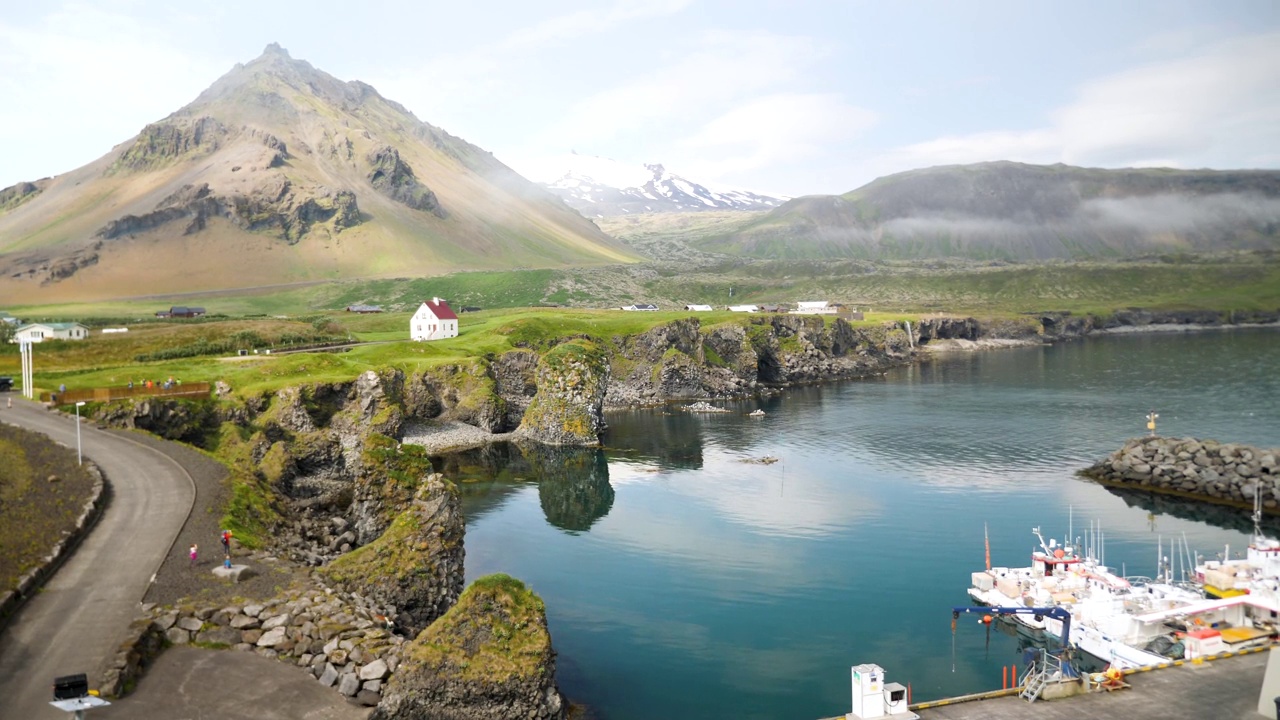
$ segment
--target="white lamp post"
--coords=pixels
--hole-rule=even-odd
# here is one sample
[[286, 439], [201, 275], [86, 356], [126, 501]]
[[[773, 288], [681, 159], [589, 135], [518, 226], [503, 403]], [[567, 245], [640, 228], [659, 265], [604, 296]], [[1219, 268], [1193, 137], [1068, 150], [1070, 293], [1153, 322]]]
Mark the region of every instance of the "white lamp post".
[[75, 403], [75, 407], [77, 435], [77, 452], [78, 464], [82, 466], [81, 437], [79, 408], [85, 404], [85, 401], [79, 401]]

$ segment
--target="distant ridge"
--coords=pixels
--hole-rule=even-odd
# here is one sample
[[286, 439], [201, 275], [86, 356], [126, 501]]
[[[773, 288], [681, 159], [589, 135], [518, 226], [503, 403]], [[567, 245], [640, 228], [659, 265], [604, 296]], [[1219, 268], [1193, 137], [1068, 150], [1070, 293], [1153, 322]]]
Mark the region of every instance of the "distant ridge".
[[738, 189], [720, 188], [692, 181], [668, 171], [661, 164], [629, 165], [600, 157], [574, 154], [562, 158], [563, 167], [557, 179], [543, 186], [588, 217], [606, 217], [629, 214], [726, 210], [759, 211], [779, 207], [786, 199]]
[[886, 176], [844, 195], [799, 197], [731, 232], [702, 239], [695, 244], [704, 250], [764, 258], [822, 259], [827, 258], [899, 259], [949, 257], [1008, 260], [1121, 257], [1153, 253], [1203, 252], [1280, 248], [1280, 171], [1260, 170], [1091, 169], [1062, 165], [1043, 166], [1004, 162], [928, 168]]
[[165, 293], [231, 289], [333, 279], [432, 275], [461, 270], [586, 265], [635, 261], [638, 257], [546, 191], [518, 175], [487, 152], [420, 120], [364, 82], [343, 82], [295, 58], [273, 42], [256, 60], [234, 67], [188, 105], [147, 127], [95, 162], [59, 176], [0, 190], [0, 303], [64, 302]]

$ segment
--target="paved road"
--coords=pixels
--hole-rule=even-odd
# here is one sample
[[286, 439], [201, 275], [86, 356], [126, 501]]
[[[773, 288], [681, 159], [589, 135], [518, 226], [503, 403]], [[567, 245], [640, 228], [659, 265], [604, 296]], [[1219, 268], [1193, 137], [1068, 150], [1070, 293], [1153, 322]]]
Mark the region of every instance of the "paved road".
[[[113, 496], [98, 523], [40, 593], [29, 601], [0, 635], [0, 720], [65, 720], [66, 714], [48, 704], [54, 676], [85, 672], [92, 687], [122, 638], [127, 625], [139, 614], [139, 603], [190, 511], [195, 495], [191, 479], [177, 463], [155, 450], [119, 434], [103, 432], [88, 424], [82, 424], [81, 440], [84, 456], [94, 461], [105, 473]], [[75, 450], [77, 429], [73, 418], [45, 410], [42, 405], [26, 401], [13, 392], [0, 394], [0, 420], [43, 433]], [[2, 404], [13, 396], [12, 409]]]

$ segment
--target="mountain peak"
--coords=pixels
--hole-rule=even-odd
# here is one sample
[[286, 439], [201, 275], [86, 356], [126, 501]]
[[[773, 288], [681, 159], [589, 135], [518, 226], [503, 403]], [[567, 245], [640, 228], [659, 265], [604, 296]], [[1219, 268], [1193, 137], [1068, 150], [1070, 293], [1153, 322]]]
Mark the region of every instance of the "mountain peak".
[[743, 190], [712, 186], [692, 181], [668, 171], [662, 163], [631, 165], [604, 158], [575, 153], [559, 158], [562, 166], [555, 181], [543, 185], [571, 206], [586, 215], [599, 217], [639, 213], [666, 212], [687, 212], [711, 210], [767, 210], [779, 206], [785, 198], [778, 198]]
[[292, 59], [287, 50], [274, 41], [266, 46], [262, 54], [264, 56], [269, 56], [274, 55], [281, 56], [288, 59]]

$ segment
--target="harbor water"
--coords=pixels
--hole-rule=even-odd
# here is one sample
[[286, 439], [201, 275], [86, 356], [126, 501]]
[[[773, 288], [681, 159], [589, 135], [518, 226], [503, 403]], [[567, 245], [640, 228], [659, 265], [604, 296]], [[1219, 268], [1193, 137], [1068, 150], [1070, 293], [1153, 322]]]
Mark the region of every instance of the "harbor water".
[[1000, 688], [1003, 668], [1017, 662], [1029, 639], [961, 617], [953, 634], [951, 607], [968, 605], [970, 574], [984, 566], [984, 527], [994, 565], [1027, 566], [1038, 526], [1047, 538], [1103, 536], [1106, 563], [1129, 575], [1155, 575], [1159, 547], [1177, 575], [1189, 564], [1170, 542], [1209, 557], [1247, 545], [1249, 512], [1116, 493], [1074, 475], [1145, 431], [1147, 412], [1157, 412], [1158, 433], [1280, 448], [1280, 329], [1238, 329], [1208, 332], [1097, 337], [1053, 346], [941, 355], [875, 379], [791, 390], [766, 400], [723, 405], [732, 413], [696, 415], [671, 407], [612, 413], [603, 450], [499, 447], [434, 458], [464, 492], [467, 579], [502, 571], [523, 580], [545, 599], [562, 692], [594, 718], [812, 718], [842, 714], [850, 708], [850, 665], [875, 662], [885, 668], [888, 681], [910, 684], [915, 702]]

